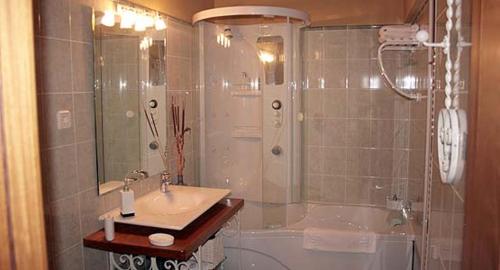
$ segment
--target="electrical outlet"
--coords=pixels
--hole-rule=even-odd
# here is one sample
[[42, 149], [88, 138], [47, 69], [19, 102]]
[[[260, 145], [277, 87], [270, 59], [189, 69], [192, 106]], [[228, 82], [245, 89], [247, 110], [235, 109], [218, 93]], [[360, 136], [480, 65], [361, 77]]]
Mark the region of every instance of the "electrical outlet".
[[62, 110], [57, 112], [57, 129], [59, 130], [64, 129], [71, 128], [72, 124], [72, 119], [71, 112], [68, 110]]

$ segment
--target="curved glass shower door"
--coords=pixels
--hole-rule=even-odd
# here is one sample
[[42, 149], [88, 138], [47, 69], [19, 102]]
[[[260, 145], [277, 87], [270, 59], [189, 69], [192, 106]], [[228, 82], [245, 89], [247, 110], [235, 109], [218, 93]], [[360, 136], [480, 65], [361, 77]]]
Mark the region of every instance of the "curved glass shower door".
[[299, 27], [290, 23], [262, 23], [246, 25], [230, 25], [205, 22], [200, 22], [195, 26], [198, 32], [200, 61], [199, 69], [201, 122], [200, 131], [200, 177], [202, 186], [228, 188], [232, 190], [232, 196], [246, 199], [242, 223], [243, 228], [272, 228], [286, 225], [287, 217], [286, 204], [300, 201], [300, 162], [294, 165], [294, 157], [300, 156], [300, 134], [293, 131], [298, 129], [299, 122], [294, 121], [295, 109], [300, 107], [300, 99], [296, 87], [300, 72], [298, 62]]

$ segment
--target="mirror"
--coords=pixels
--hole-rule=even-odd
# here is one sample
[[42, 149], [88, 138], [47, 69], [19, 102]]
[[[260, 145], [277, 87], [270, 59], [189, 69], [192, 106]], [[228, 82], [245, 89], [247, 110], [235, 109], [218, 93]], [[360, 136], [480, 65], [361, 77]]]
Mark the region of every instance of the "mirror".
[[[150, 27], [143, 31], [137, 31], [132, 27], [124, 29], [120, 22], [107, 23], [101, 19], [106, 15], [95, 13], [96, 23], [94, 30], [94, 53], [96, 141], [99, 194], [102, 194], [121, 187], [124, 179], [128, 173], [134, 170], [144, 170], [150, 175], [157, 174], [164, 170], [165, 166], [160, 155], [162, 145], [161, 141], [166, 143], [167, 127], [167, 116], [165, 66], [166, 30], [155, 30], [155, 27]], [[160, 142], [153, 137], [146, 115], [150, 117], [150, 122], [154, 122], [154, 129]]]

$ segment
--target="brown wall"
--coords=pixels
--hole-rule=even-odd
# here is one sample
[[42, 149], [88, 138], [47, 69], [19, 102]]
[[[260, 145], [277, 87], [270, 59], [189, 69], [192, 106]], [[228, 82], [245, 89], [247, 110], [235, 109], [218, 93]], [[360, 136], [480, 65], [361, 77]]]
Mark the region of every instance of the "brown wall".
[[500, 37], [497, 32], [500, 24], [500, 0], [478, 0], [473, 2], [473, 17], [472, 84], [471, 108], [468, 156], [469, 163], [466, 193], [464, 255], [464, 269], [498, 269], [499, 265], [500, 193], [500, 143], [498, 136], [500, 132], [500, 121], [498, 121], [500, 98], [498, 68], [500, 64]]
[[215, 7], [238, 5], [264, 5], [288, 7], [303, 10], [310, 14], [313, 25], [340, 25], [351, 24], [355, 25], [389, 24], [395, 24], [404, 22], [403, 12], [404, 10], [404, 2], [400, 0], [351, 0], [347, 1], [343, 0], [310, 0], [306, 1], [302, 0], [214, 0]]

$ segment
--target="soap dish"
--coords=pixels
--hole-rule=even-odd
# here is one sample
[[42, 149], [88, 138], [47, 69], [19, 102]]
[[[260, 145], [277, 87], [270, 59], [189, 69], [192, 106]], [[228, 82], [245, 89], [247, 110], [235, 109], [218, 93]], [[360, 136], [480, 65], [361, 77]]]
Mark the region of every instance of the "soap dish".
[[156, 234], [152, 234], [148, 237], [151, 244], [156, 246], [160, 246], [164, 247], [172, 245], [174, 242], [174, 238], [172, 235], [161, 233], [154, 233]]

